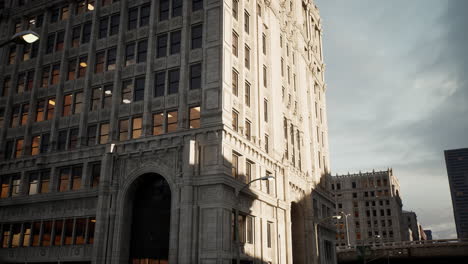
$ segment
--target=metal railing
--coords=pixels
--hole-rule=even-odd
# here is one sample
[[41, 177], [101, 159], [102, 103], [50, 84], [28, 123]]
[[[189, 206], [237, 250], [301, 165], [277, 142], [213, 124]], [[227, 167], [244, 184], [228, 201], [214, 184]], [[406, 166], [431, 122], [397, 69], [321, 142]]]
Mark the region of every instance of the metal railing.
[[373, 249], [393, 249], [397, 248], [420, 247], [438, 247], [453, 246], [468, 245], [468, 239], [441, 239], [439, 240], [425, 240], [411, 241], [393, 242], [389, 242], [371, 243], [362, 245], [362, 244], [347, 246], [336, 246], [337, 252], [355, 251], [357, 247], [363, 246], [367, 246]]

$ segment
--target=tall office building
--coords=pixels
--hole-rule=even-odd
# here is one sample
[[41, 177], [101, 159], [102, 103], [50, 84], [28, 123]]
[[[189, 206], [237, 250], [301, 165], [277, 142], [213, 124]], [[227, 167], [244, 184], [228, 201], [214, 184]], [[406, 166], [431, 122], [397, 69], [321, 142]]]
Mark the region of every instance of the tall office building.
[[[1, 49], [0, 84], [0, 146], [2, 159], [0, 163], [1, 190], [0, 209], [1, 237], [0, 260], [13, 263], [199, 263], [230, 263], [239, 256], [243, 263], [333, 263], [333, 251], [318, 255], [310, 248], [315, 248], [314, 218], [326, 219], [332, 210], [326, 205], [320, 216], [314, 215], [311, 192], [329, 168], [324, 69], [321, 42], [321, 24], [318, 10], [313, 1], [163, 0], [6, 0], [1, 8], [0, 37], [4, 42], [18, 32], [33, 30], [40, 35], [39, 41], [26, 45], [11, 43]], [[334, 237], [320, 236], [318, 249], [334, 250], [328, 246]], [[267, 175], [274, 176], [274, 180], [258, 180]]]
[[451, 193], [454, 216], [458, 239], [468, 239], [468, 148], [462, 149], [445, 150], [445, 158], [450, 189]]
[[336, 201], [336, 213], [342, 212], [349, 216], [338, 221], [337, 246], [347, 246], [348, 233], [350, 245], [363, 245], [376, 244], [386, 242], [396, 242], [408, 240], [410, 239], [403, 236], [408, 234], [407, 225], [403, 227], [402, 206], [402, 201], [399, 194], [400, 186], [397, 177], [393, 175], [392, 168], [385, 171], [376, 171], [344, 175], [331, 176], [330, 187], [334, 193]]

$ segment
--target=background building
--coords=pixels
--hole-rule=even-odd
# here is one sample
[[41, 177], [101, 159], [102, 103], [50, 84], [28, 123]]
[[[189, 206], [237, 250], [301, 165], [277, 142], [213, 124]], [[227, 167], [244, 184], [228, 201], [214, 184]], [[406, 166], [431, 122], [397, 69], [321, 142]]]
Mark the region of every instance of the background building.
[[[31, 45], [10, 45], [0, 50], [0, 147], [2, 159], [0, 163], [1, 190], [0, 209], [1, 237], [0, 261], [20, 263], [50, 263], [57, 260], [87, 263], [142, 263], [148, 260], [175, 263], [230, 263], [239, 253], [243, 262], [294, 263], [334, 263], [333, 251], [316, 255], [310, 248], [328, 249], [333, 238], [328, 234], [315, 242], [314, 223], [325, 223], [332, 212], [328, 198], [317, 199], [318, 208], [325, 206], [325, 214], [315, 215], [311, 191], [329, 171], [326, 103], [320, 17], [314, 2], [177, 0], [7, 0], [0, 8], [0, 40], [7, 40], [16, 32], [28, 29], [38, 32], [41, 40]], [[257, 181], [245, 189], [245, 184], [266, 175], [274, 175], [274, 181]]]
[[[370, 172], [353, 174], [332, 176], [329, 186], [334, 193], [336, 201], [336, 213], [343, 212], [349, 215], [347, 219], [348, 225], [350, 245], [365, 245], [386, 242], [396, 242], [404, 240], [402, 236], [404, 228], [402, 228], [402, 203], [399, 192], [399, 183], [397, 178], [393, 174], [392, 168], [385, 171], [374, 171]], [[342, 246], [346, 246], [346, 219], [342, 218], [338, 223], [337, 245]]]
[[403, 232], [402, 240], [407, 241], [415, 241], [422, 240], [422, 235], [420, 229], [420, 225], [417, 219], [417, 216], [415, 212], [403, 210], [402, 215], [402, 234]]
[[447, 150], [445, 152], [445, 156], [447, 171], [452, 200], [455, 221], [458, 239], [468, 239], [468, 148], [461, 149]]

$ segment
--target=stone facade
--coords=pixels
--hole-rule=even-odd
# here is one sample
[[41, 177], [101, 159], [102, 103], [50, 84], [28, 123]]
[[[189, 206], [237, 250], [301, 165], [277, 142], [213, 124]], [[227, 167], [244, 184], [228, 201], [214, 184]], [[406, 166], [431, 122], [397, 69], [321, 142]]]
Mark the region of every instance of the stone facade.
[[[334, 251], [315, 254], [314, 223], [330, 216], [332, 202], [324, 187], [315, 201], [326, 213], [313, 212], [312, 191], [329, 172], [325, 85], [321, 38], [321, 23], [318, 10], [312, 1], [233, 1], [79, 0], [34, 0], [10, 1], [0, 11], [1, 40], [7, 40], [15, 33], [28, 28], [39, 33], [40, 41], [33, 45], [9, 45], [1, 49], [0, 84], [0, 133], [2, 197], [0, 201], [0, 221], [2, 228], [1, 261], [15, 263], [145, 263], [147, 256], [137, 256], [131, 245], [136, 206], [132, 201], [139, 194], [142, 177], [162, 177], [170, 190], [170, 222], [162, 228], [168, 230], [167, 252], [158, 256], [162, 263], [230, 263], [236, 258], [239, 240], [241, 263], [335, 263]], [[333, 228], [325, 227], [317, 247], [325, 251], [334, 239]], [[247, 181], [273, 174], [275, 180], [255, 182], [245, 188]], [[236, 223], [241, 231], [238, 238], [234, 233]], [[233, 217], [236, 210], [240, 212], [237, 222]], [[149, 232], [149, 240], [159, 239]]]
[[[398, 179], [393, 175], [393, 171], [390, 169], [386, 171], [374, 171], [370, 172], [344, 175], [331, 176], [331, 181], [329, 186], [334, 193], [336, 201], [336, 213], [342, 212], [349, 215], [347, 218], [350, 245], [366, 245], [387, 242], [398, 242], [407, 240], [401, 237], [406, 230], [402, 226], [402, 203], [399, 192], [400, 189]], [[346, 219], [343, 217], [338, 223], [337, 246], [346, 246], [347, 242]]]

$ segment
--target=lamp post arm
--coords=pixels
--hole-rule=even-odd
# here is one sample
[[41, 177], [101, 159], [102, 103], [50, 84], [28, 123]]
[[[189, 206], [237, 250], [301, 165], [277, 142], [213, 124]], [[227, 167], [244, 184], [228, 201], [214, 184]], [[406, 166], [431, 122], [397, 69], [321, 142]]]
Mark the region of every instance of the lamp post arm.
[[243, 190], [252, 184], [253, 182], [261, 180], [265, 180], [262, 178], [258, 178], [253, 180], [252, 180], [244, 185], [241, 189], [237, 190], [236, 191], [236, 196], [237, 198], [242, 190]]
[[0, 48], [2, 48], [12, 42], [12, 40], [9, 40], [5, 41], [1, 43], [0, 44]]

